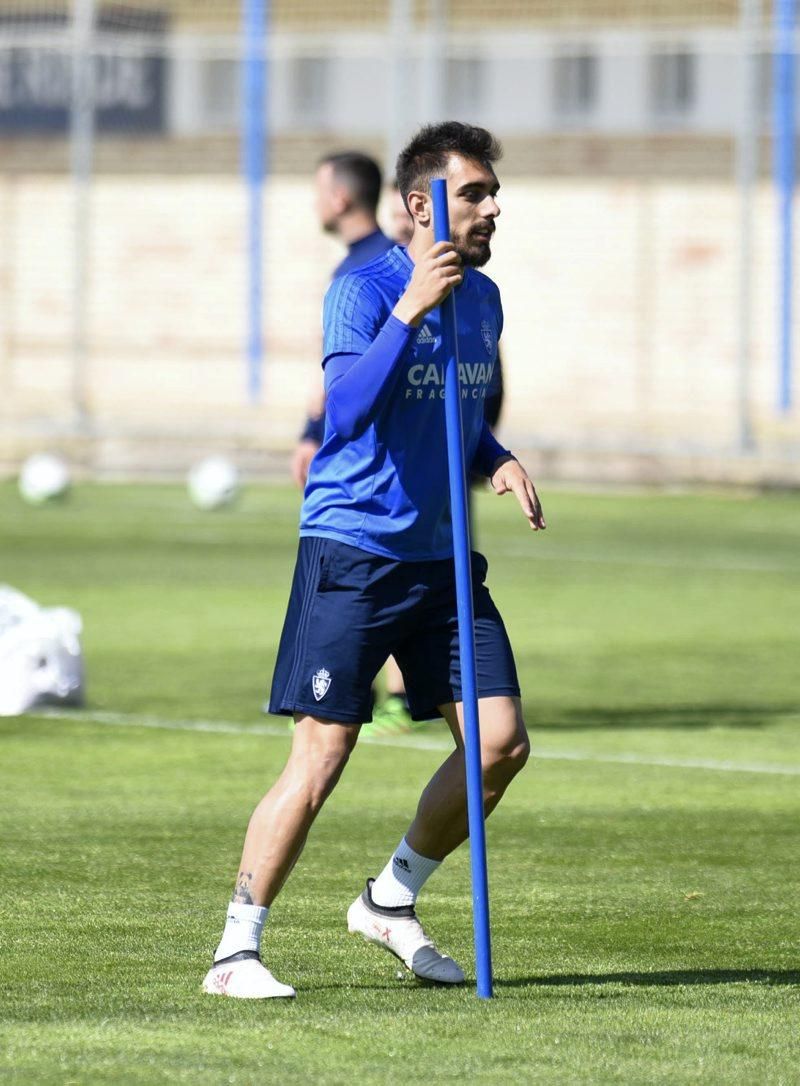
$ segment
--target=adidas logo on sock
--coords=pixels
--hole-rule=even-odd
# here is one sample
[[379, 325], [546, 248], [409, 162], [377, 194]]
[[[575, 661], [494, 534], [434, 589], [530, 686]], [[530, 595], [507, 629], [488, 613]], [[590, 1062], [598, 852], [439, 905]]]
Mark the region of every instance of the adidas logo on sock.
[[430, 345], [435, 343], [435, 339], [426, 323], [421, 328], [416, 339], [416, 344]]
[[407, 872], [410, 872], [410, 866], [407, 860], [403, 858], [395, 856], [393, 860], [394, 865], [398, 866], [398, 867]]

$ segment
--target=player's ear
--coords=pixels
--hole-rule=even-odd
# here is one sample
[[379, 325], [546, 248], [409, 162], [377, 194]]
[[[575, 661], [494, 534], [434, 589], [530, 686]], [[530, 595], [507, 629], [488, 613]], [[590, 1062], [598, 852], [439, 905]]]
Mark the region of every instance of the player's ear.
[[432, 207], [430, 195], [420, 191], [412, 191], [408, 193], [407, 202], [408, 210], [417, 225], [423, 227], [429, 227], [431, 223]]
[[341, 215], [350, 210], [353, 201], [350, 193], [345, 185], [338, 184], [332, 190], [331, 198], [333, 206], [337, 215]]

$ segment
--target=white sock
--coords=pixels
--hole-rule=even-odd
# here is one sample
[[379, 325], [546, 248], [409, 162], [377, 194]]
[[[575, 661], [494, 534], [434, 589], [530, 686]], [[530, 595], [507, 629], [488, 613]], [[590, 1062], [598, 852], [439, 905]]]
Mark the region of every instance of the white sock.
[[374, 903], [386, 907], [395, 907], [413, 905], [421, 888], [433, 872], [439, 867], [441, 862], [423, 856], [413, 851], [404, 837], [389, 862], [371, 886], [371, 896]]
[[214, 954], [215, 962], [242, 951], [252, 951], [259, 952], [261, 935], [269, 911], [267, 907], [231, 902], [228, 906], [225, 926], [221, 940]]

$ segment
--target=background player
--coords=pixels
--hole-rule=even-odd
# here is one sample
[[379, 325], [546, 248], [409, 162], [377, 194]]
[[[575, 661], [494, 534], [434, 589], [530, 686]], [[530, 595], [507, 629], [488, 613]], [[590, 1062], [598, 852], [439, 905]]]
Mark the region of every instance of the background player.
[[[324, 156], [319, 162], [314, 177], [315, 209], [320, 226], [327, 232], [341, 239], [347, 246], [347, 254], [331, 273], [334, 280], [360, 267], [398, 243], [405, 244], [410, 240], [412, 220], [398, 192], [402, 217], [398, 215], [396, 206], [392, 210], [392, 224], [398, 231], [393, 241], [382, 232], [377, 221], [377, 211], [382, 189], [382, 172], [376, 161], [360, 151], [348, 151]], [[410, 731], [412, 724], [405, 695], [403, 676], [396, 662], [390, 657], [384, 670], [386, 697], [376, 709], [367, 730], [374, 734]], [[325, 398], [323, 386], [318, 383], [309, 399], [309, 413], [291, 463], [292, 478], [301, 489], [305, 487], [310, 463], [323, 442]]]
[[[322, 229], [344, 241], [348, 253], [332, 272], [333, 280], [363, 265], [392, 247], [394, 242], [382, 232], [377, 220], [377, 211], [382, 189], [382, 173], [376, 161], [358, 150], [326, 155], [318, 164], [314, 178], [315, 210]], [[295, 483], [301, 488], [305, 487], [310, 463], [322, 443], [324, 435], [324, 388], [317, 382], [309, 399], [308, 414], [304, 428], [292, 459], [291, 471]]]
[[390, 233], [396, 244], [407, 247], [413, 235], [413, 219], [409, 213], [396, 179], [391, 183], [389, 210]]

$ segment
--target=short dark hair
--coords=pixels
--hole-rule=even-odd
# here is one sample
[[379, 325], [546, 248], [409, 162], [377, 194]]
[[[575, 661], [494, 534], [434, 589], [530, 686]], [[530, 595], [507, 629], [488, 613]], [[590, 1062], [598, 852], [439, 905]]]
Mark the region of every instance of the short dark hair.
[[406, 203], [409, 193], [414, 190], [429, 191], [431, 180], [445, 171], [449, 155], [456, 154], [490, 168], [502, 155], [502, 146], [490, 132], [483, 128], [455, 121], [448, 121], [423, 127], [399, 154], [396, 166], [397, 185]]
[[382, 188], [382, 172], [377, 162], [369, 156], [361, 152], [349, 151], [325, 155], [319, 162], [317, 167], [328, 164], [332, 166], [335, 179], [346, 186], [355, 203], [374, 214], [377, 210]]

